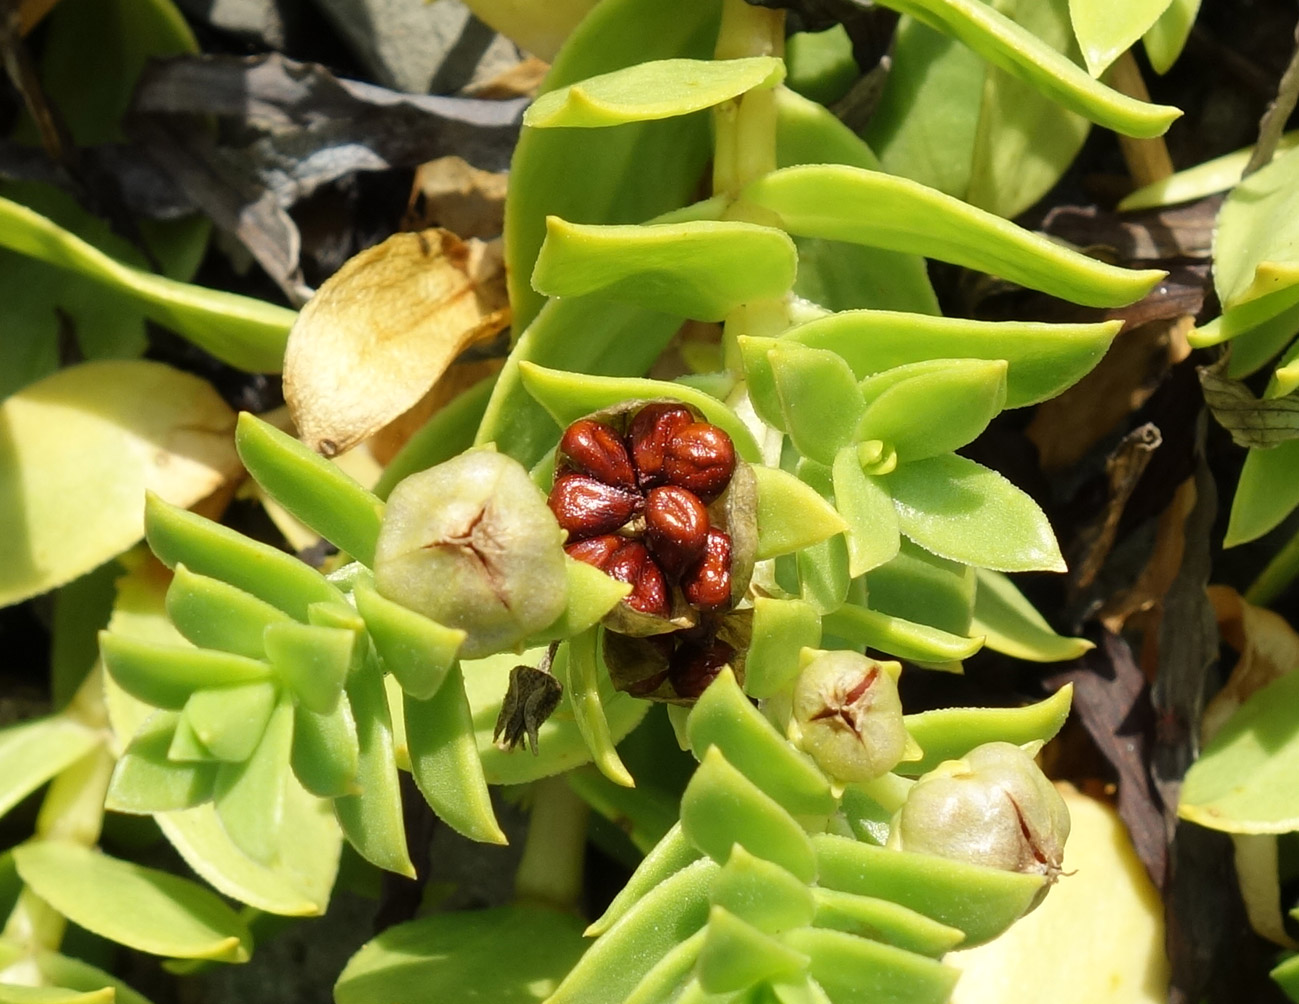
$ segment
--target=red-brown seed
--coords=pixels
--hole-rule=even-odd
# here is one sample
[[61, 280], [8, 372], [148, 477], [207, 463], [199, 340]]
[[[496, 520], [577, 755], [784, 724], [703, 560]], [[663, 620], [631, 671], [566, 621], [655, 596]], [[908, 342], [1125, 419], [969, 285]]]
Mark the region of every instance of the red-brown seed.
[[604, 534], [598, 536], [566, 545], [565, 550], [568, 555], [578, 560], [603, 570], [608, 561], [626, 539], [617, 534]]
[[653, 556], [670, 579], [675, 580], [703, 556], [709, 527], [708, 514], [702, 502], [691, 492], [678, 486], [668, 485], [654, 488], [647, 494], [644, 513], [646, 525], [645, 540]]
[[686, 572], [680, 584], [688, 604], [701, 611], [715, 611], [729, 607], [731, 602], [731, 542], [728, 534], [716, 529], [709, 529], [704, 556]]
[[688, 642], [681, 645], [673, 655], [669, 667], [668, 676], [674, 690], [682, 698], [697, 699], [725, 665], [731, 662], [735, 655], [735, 650], [728, 644], [716, 639], [705, 642]]
[[582, 419], [570, 424], [560, 442], [560, 450], [573, 469], [610, 485], [633, 492], [636, 487], [636, 481], [629, 454], [619, 434], [607, 424], [590, 419]]
[[669, 617], [671, 613], [667, 582], [661, 570], [650, 555], [646, 546], [638, 541], [626, 540], [607, 562], [603, 570], [608, 576], [633, 586], [625, 601], [633, 608], [641, 612], [665, 618]]
[[655, 403], [643, 407], [633, 420], [629, 430], [629, 442], [639, 484], [643, 488], [661, 484], [666, 480], [663, 468], [665, 455], [669, 444], [677, 432], [694, 422], [694, 416], [683, 406], [666, 403]]
[[607, 484], [583, 474], [569, 473], [557, 477], [547, 502], [562, 528], [568, 532], [570, 543], [617, 530], [631, 518], [640, 500], [637, 495]]
[[710, 423], [694, 422], [677, 431], [668, 444], [663, 459], [663, 471], [669, 483], [683, 487], [693, 492], [704, 502], [710, 502], [724, 491], [734, 472], [736, 460], [732, 440], [725, 431]]

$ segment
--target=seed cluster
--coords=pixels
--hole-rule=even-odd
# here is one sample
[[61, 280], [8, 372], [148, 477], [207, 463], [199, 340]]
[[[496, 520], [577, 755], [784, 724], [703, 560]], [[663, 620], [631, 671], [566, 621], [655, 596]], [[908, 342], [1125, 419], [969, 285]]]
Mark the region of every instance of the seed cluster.
[[[591, 418], [580, 419], [567, 428], [559, 444], [560, 462], [548, 504], [567, 535], [566, 553], [633, 587], [625, 602], [636, 612], [671, 619], [675, 589], [686, 604], [705, 615], [731, 608], [731, 536], [711, 522], [707, 507], [725, 491], [736, 468], [734, 445], [726, 432], [675, 403], [651, 403], [641, 408], [630, 421], [625, 438], [610, 424]], [[733, 653], [720, 641], [682, 639], [679, 645], [665, 635], [660, 643], [671, 648], [676, 689], [701, 690]]]

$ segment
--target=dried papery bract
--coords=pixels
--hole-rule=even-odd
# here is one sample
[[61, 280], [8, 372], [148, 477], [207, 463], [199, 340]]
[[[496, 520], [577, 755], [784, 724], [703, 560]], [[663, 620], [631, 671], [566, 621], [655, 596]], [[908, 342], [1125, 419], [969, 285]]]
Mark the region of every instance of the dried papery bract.
[[464, 658], [476, 658], [510, 648], [553, 622], [563, 611], [567, 600], [562, 530], [520, 463], [492, 451], [473, 451], [405, 479], [390, 494], [376, 548], [374, 572], [379, 593], [440, 623], [469, 633], [459, 653]]
[[888, 846], [1021, 873], [1045, 875], [1052, 883], [1060, 874], [1064, 848], [1070, 827], [1069, 813], [1061, 796], [1025, 750], [1010, 743], [997, 742], [981, 745], [959, 760], [949, 760], [919, 779], [894, 819]]
[[867, 781], [881, 776], [896, 767], [907, 751], [908, 739], [895, 680], [898, 665], [881, 663], [853, 651], [829, 651], [814, 656], [803, 669], [794, 687], [791, 737], [831, 777], [842, 782]]

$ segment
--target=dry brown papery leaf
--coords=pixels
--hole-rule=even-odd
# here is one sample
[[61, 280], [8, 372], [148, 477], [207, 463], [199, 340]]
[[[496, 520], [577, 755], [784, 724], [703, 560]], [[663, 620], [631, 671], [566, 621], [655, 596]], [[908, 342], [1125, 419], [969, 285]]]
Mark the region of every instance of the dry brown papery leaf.
[[326, 456], [333, 456], [363, 440], [415, 405], [468, 345], [495, 335], [509, 324], [500, 242], [463, 241], [447, 230], [428, 230], [417, 233], [400, 233], [350, 259], [336, 274], [326, 281], [302, 311], [289, 336], [284, 369], [285, 397], [303, 442]]
[[413, 182], [410, 201], [402, 223], [403, 230], [419, 230], [432, 226], [441, 226], [464, 238], [492, 238], [503, 233], [504, 204], [508, 173], [479, 170], [458, 156], [447, 156], [419, 165]]

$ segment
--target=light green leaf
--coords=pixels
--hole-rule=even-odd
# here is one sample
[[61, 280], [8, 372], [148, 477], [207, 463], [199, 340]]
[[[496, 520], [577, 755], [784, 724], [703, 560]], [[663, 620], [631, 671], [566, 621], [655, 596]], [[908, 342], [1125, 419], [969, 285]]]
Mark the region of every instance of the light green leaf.
[[785, 58], [788, 75], [787, 87], [812, 101], [825, 105], [832, 104], [844, 95], [860, 74], [852, 52], [852, 41], [842, 23], [821, 31], [800, 31], [787, 36]]
[[[509, 295], [516, 332], [527, 329], [543, 305], [544, 300], [528, 283], [549, 214], [590, 223], [640, 223], [690, 202], [712, 150], [708, 115], [700, 113], [653, 122], [632, 123], [616, 129], [580, 130], [523, 129], [512, 160], [506, 207], [505, 245]], [[542, 88], [544, 93], [598, 75], [653, 60], [678, 57], [708, 59], [713, 53], [720, 18], [721, 0], [704, 0], [684, 6], [668, 6], [656, 0], [619, 0], [601, 3], [576, 29], [555, 60]], [[561, 359], [529, 357], [543, 363], [574, 368]]]
[[265, 659], [266, 652], [263, 636], [266, 628], [273, 624], [288, 621], [288, 616], [277, 608], [245, 591], [220, 580], [192, 572], [184, 564], [177, 564], [166, 598], [168, 617], [185, 638], [200, 647], [215, 649], [256, 659]]
[[1288, 673], [1252, 694], [1220, 729], [1185, 775], [1177, 815], [1209, 828], [1234, 833], [1273, 834], [1299, 830], [1299, 725], [1293, 711], [1299, 699], [1299, 673]]
[[817, 887], [814, 891], [816, 909], [815, 926], [837, 930], [884, 943], [934, 958], [939, 958], [964, 940], [965, 934], [957, 929], [933, 920], [916, 911], [887, 900]]
[[19, 846], [14, 853], [20, 876], [44, 900], [75, 923], [96, 934], [144, 952], [171, 957], [240, 962], [248, 960], [252, 941], [245, 922], [212, 892], [194, 882], [164, 872], [127, 863], [73, 843], [62, 841], [42, 841]]
[[540, 95], [524, 115], [524, 125], [536, 128], [559, 127], [593, 128], [669, 118], [703, 110], [737, 97], [752, 89], [776, 87], [785, 77], [785, 66], [779, 58], [767, 56], [720, 60], [670, 59], [649, 61], [587, 79]]
[[781, 425], [801, 454], [829, 466], [842, 446], [852, 441], [866, 404], [854, 375], [842, 358], [833, 352], [777, 341], [767, 355], [783, 421]]
[[962, 41], [980, 56], [1052, 98], [1065, 108], [1119, 133], [1141, 137], [1161, 136], [1181, 112], [1175, 108], [1141, 102], [1099, 84], [1067, 58], [991, 6], [976, 0], [890, 0], [887, 6], [914, 17]]
[[990, 273], [1088, 306], [1129, 304], [1143, 296], [1167, 274], [1157, 270], [1127, 270], [1099, 262], [1016, 225], [909, 180], [840, 165], [813, 165], [775, 170], [745, 188], [741, 200], [776, 213], [791, 233], [864, 244], [926, 255]]
[[0, 817], [5, 814], [27, 795], [96, 747], [103, 740], [92, 730], [61, 715], [10, 726], [0, 731], [0, 762], [5, 765], [0, 777]]
[[1003, 571], [1066, 570], [1048, 520], [1031, 498], [1000, 475], [958, 455], [946, 455], [901, 465], [885, 479], [898, 511], [901, 531], [922, 547], [950, 560]]
[[328, 714], [336, 705], [348, 674], [358, 656], [357, 647], [365, 645], [365, 639], [359, 632], [340, 627], [305, 625], [292, 621], [285, 621], [267, 626], [265, 633], [265, 643], [268, 659], [277, 677], [299, 703], [316, 712]]
[[598, 226], [574, 224], [553, 216], [547, 218], [547, 234], [536, 261], [531, 283], [539, 292], [556, 297], [588, 296], [617, 300], [647, 309], [707, 321], [721, 321], [738, 306], [755, 300], [780, 298], [793, 286], [798, 261], [793, 241], [781, 230], [749, 223], [705, 221], [634, 226]]
[[758, 596], [754, 600], [750, 646], [745, 661], [745, 693], [760, 699], [773, 696], [791, 685], [799, 670], [798, 653], [803, 647], [818, 647], [821, 637], [820, 618], [813, 607], [800, 599], [780, 599]]
[[1057, 634], [1008, 577], [999, 572], [986, 569], [975, 569], [977, 584], [970, 634], [984, 636], [986, 648], [1020, 659], [1037, 662], [1062, 662], [1078, 658], [1095, 646], [1084, 638], [1062, 636]]
[[179, 713], [159, 711], [146, 720], [117, 761], [105, 800], [105, 807], [112, 811], [141, 814], [159, 813], [190, 808], [210, 799], [215, 781], [217, 764], [209, 759], [176, 760], [169, 755], [180, 720]]
[[272, 865], [283, 843], [281, 832], [284, 820], [284, 803], [290, 765], [294, 717], [292, 704], [285, 697], [276, 707], [256, 747], [243, 763], [223, 763], [219, 769], [214, 790], [214, 805], [223, 827], [236, 846], [255, 861]]
[[[1134, 191], [1120, 201], [1117, 208], [1124, 212], [1192, 201], [1219, 192], [1228, 190], [1240, 181], [1242, 173], [1255, 149], [1251, 146], [1218, 157], [1178, 172]], [[1282, 135], [1278, 141], [1276, 155], [1292, 150], [1299, 142], [1299, 131], [1292, 131]], [[1178, 7], [1184, 5], [1184, 0], [1174, 0], [1167, 13], [1171, 13]]]
[[195, 738], [215, 759], [235, 763], [245, 761], [257, 748], [274, 710], [278, 695], [276, 686], [268, 680], [244, 684], [204, 689], [191, 694], [182, 713], [182, 720], [193, 732]]
[[648, 851], [631, 876], [616, 895], [603, 914], [589, 925], [584, 933], [589, 937], [599, 937], [628, 912], [643, 898], [680, 871], [701, 858], [701, 854], [684, 834], [678, 819], [668, 830], [655, 846]]
[[1201, 0], [1171, 0], [1164, 12], [1143, 37], [1145, 51], [1155, 72], [1162, 75], [1171, 68], [1184, 47], [1199, 10]]
[[837, 930], [810, 927], [788, 932], [784, 940], [788, 946], [811, 957], [810, 974], [824, 988], [832, 1000], [846, 1004], [861, 1004], [889, 998], [901, 1004], [941, 1004], [948, 999], [959, 975], [959, 971], [913, 952]]
[[0, 403], [0, 525], [7, 529], [0, 537], [0, 605], [6, 605], [63, 584], [101, 565], [139, 540], [144, 534], [143, 504], [146, 491], [153, 491], [177, 505], [188, 506], [212, 492], [235, 469], [229, 439], [233, 414], [208, 383], [155, 362], [122, 360], [88, 363], [69, 367], [31, 385]]
[[527, 647], [553, 641], [566, 640], [595, 626], [632, 590], [630, 585], [613, 579], [594, 567], [566, 556], [565, 565], [567, 584], [567, 605], [563, 614], [553, 623], [524, 642]]
[[86, 277], [130, 298], [147, 317], [172, 329], [226, 363], [255, 372], [279, 372], [289, 329], [297, 313], [292, 310], [229, 292], [198, 287], [123, 264], [43, 216], [9, 199], [0, 198], [0, 246]]
[[832, 469], [835, 507], [848, 525], [846, 536], [849, 558], [849, 575], [854, 579], [896, 557], [901, 541], [897, 512], [883, 480], [864, 474], [855, 445], [843, 447], [835, 457]]
[[1235, 187], [1220, 210], [1214, 244], [1214, 275], [1215, 287], [1225, 312], [1248, 301], [1271, 295], [1299, 281], [1299, 257], [1295, 250], [1299, 237], [1299, 149], [1278, 157]]
[[331, 714], [321, 715], [302, 706], [296, 708], [291, 763], [295, 775], [307, 791], [322, 798], [333, 798], [358, 792], [356, 777], [359, 769], [359, 742], [357, 728], [350, 702], [344, 692]]
[[278, 843], [271, 856], [272, 865], [261, 864], [240, 851], [232, 841], [210, 803], [182, 811], [160, 813], [154, 818], [166, 837], [195, 872], [222, 893], [268, 913], [295, 916], [311, 916], [325, 913], [338, 867], [343, 836], [328, 802], [308, 794], [292, 776], [286, 779], [283, 804], [283, 822], [275, 836]]
[[975, 570], [967, 565], [941, 558], [906, 540], [891, 561], [872, 570], [866, 578], [866, 588], [872, 610], [935, 627], [958, 636], [978, 635], [970, 630], [972, 613], [976, 592]]
[[337, 466], [309, 449], [299, 441], [246, 412], [239, 415], [236, 432], [236, 446], [241, 460], [252, 476], [274, 499], [294, 516], [341, 550], [367, 565], [372, 564], [383, 505], [378, 499]]
[[472, 715], [459, 665], [453, 664], [442, 685], [428, 700], [417, 700], [407, 693], [404, 698], [405, 733], [412, 774], [421, 792], [440, 818], [458, 832], [474, 840], [504, 845], [507, 840], [495, 817], [478, 753]]
[[792, 474], [776, 468], [757, 465], [753, 469], [757, 484], [758, 504], [758, 545], [755, 560], [762, 560], [798, 551], [845, 531], [849, 527], [837, 511], [814, 489]]
[[334, 989], [335, 1004], [422, 1004], [426, 1002], [480, 999], [498, 1004], [538, 1004], [549, 997], [564, 976], [580, 958], [586, 946], [574, 917], [558, 911], [532, 906], [517, 905], [492, 909], [438, 914], [390, 927], [363, 947], [349, 960]]
[[4, 983], [0, 982], [0, 1004], [113, 1004], [116, 995], [113, 987], [105, 987], [92, 991], [78, 991], [60, 987], [46, 986], [27, 986]]
[[86, 991], [92, 991], [99, 988], [112, 988], [115, 994], [113, 1004], [151, 1004], [148, 1000], [111, 974], [80, 960], [54, 952], [41, 951], [36, 953], [36, 966], [45, 979], [56, 985]]
[[1088, 69], [1092, 76], [1098, 78], [1120, 55], [1131, 47], [1157, 23], [1169, 5], [1169, 0], [1135, 0], [1117, 8], [1100, 0], [1069, 0], [1069, 13]]
[[853, 643], [854, 647], [872, 648], [900, 658], [944, 668], [954, 663], [959, 671], [959, 661], [969, 657], [983, 647], [983, 639], [966, 637], [848, 603], [821, 618], [823, 632]]
[[131, 695], [156, 707], [181, 709], [195, 690], [270, 680], [270, 668], [266, 663], [230, 653], [142, 641], [117, 633], [103, 632], [101, 636], [101, 652], [106, 667], [117, 683]]
[[1233, 500], [1227, 529], [1223, 543], [1227, 548], [1256, 539], [1275, 527], [1299, 504], [1299, 441], [1293, 439], [1269, 449], [1252, 449], [1248, 451]]
[[599, 680], [608, 676], [607, 668], [603, 673], [597, 642], [597, 629], [592, 628], [560, 647], [554, 660], [553, 672], [562, 685], [573, 712], [578, 728], [596, 766], [611, 781], [627, 787], [635, 787], [635, 782], [617, 753], [598, 688]]
[[794, 978], [805, 970], [810, 960], [807, 956], [786, 946], [783, 941], [766, 934], [721, 906], [714, 905], [711, 910], [704, 942], [700, 950], [695, 976], [702, 988], [711, 993], [726, 993], [742, 990], [761, 982]]
[[382, 596], [369, 584], [362, 583], [353, 591], [356, 603], [386, 670], [392, 674], [411, 697], [417, 700], [427, 700], [437, 692], [455, 661], [455, 657], [465, 636], [464, 630], [446, 627]]

